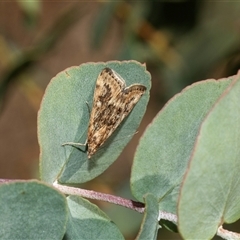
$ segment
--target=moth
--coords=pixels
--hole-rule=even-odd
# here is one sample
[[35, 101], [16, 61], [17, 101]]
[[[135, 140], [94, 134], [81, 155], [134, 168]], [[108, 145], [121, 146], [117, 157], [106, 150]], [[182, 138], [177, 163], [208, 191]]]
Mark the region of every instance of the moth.
[[82, 146], [87, 146], [87, 151], [88, 159], [90, 159], [96, 152], [105, 142], [113, 133], [121, 123], [128, 115], [132, 110], [146, 90], [146, 86], [139, 84], [134, 84], [127, 87], [124, 79], [120, 76], [113, 70], [107, 67], [100, 72], [97, 78], [96, 83], [94, 94], [92, 109], [89, 122], [88, 128], [87, 139], [84, 144], [78, 143], [68, 142], [61, 145]]

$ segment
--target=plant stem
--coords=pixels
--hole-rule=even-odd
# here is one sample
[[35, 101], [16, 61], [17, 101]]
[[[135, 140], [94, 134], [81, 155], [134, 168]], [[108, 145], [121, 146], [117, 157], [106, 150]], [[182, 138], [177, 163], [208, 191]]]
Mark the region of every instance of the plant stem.
[[223, 238], [223, 239], [230, 240], [239, 240], [240, 238], [240, 234], [238, 233], [232, 232], [225, 229], [224, 230], [222, 226], [221, 225], [218, 229], [217, 234], [219, 236]]
[[52, 185], [63, 193], [69, 195], [75, 195], [88, 198], [90, 199], [99, 200], [107, 202], [112, 203], [129, 208], [136, 211], [140, 213], [143, 213], [144, 211], [145, 205], [142, 203], [131, 200], [126, 199], [108, 194], [97, 192], [91, 190], [87, 190], [59, 184], [56, 182], [55, 181]]
[[[91, 190], [87, 190], [59, 184], [55, 181], [53, 184], [54, 187], [63, 193], [67, 195], [75, 195], [92, 199], [104, 201], [125, 207], [136, 211], [140, 213], [144, 213], [145, 207], [143, 203], [131, 200], [126, 199], [116, 196], [108, 194], [96, 192]], [[240, 234], [238, 233], [232, 232], [225, 229], [224, 230], [222, 226], [220, 226], [217, 231], [216, 235], [217, 235], [227, 240], [234, 239], [240, 239]], [[160, 219], [167, 220], [173, 222], [177, 225], [177, 216], [174, 214], [162, 211], [159, 211], [159, 214], [158, 221], [162, 220]], [[27, 180], [4, 179], [3, 179], [0, 179], [0, 185], [3, 184], [18, 182], [27, 182]]]
[[[69, 195], [75, 195], [88, 198], [91, 199], [103, 201], [111, 203], [125, 207], [136, 211], [140, 213], [143, 213], [145, 209], [145, 205], [143, 203], [131, 200], [108, 194], [97, 192], [91, 190], [87, 190], [59, 184], [55, 181], [52, 185], [63, 193]], [[174, 214], [162, 211], [159, 211], [159, 215], [158, 220], [162, 219], [177, 223], [177, 216]]]

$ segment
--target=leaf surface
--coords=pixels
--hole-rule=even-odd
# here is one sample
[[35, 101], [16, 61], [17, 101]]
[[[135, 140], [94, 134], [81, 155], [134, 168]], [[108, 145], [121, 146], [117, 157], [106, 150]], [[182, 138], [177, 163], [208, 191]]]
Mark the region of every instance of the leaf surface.
[[189, 167], [184, 180], [181, 192], [178, 213], [179, 211], [179, 228], [184, 239], [194, 239], [198, 238], [205, 239], [209, 239], [213, 237], [216, 232], [218, 227], [224, 223], [231, 223], [240, 218], [240, 162], [240, 82], [240, 77], [238, 74], [234, 81], [218, 100], [204, 120], [200, 129], [189, 164]]
[[196, 83], [188, 87], [171, 99], [159, 113], [148, 127], [141, 139], [135, 155], [132, 171], [131, 180], [131, 186], [133, 194], [139, 201], [143, 201], [143, 196], [148, 193], [151, 193], [158, 197], [160, 209], [172, 213], [176, 213], [177, 202], [179, 194], [179, 189], [190, 158], [193, 150], [196, 139], [198, 137], [199, 129], [207, 114], [221, 95], [231, 82], [234, 77], [227, 79], [222, 79], [218, 81], [214, 80], [209, 80]]
[[[38, 137], [41, 151], [40, 160], [40, 172], [43, 180], [52, 183], [57, 179], [62, 183], [82, 183], [93, 179], [104, 171], [115, 161], [131, 138], [135, 133], [145, 112], [147, 103], [149, 99], [150, 81], [150, 75], [146, 70], [146, 66], [134, 61], [118, 62], [99, 63], [91, 63], [69, 68], [54, 77], [46, 90], [39, 113], [38, 122]], [[63, 143], [70, 142], [85, 143], [87, 136], [87, 132], [89, 121], [89, 111], [86, 103], [87, 101], [91, 111], [96, 80], [99, 74], [105, 66], [111, 68], [121, 76], [125, 81], [127, 86], [132, 84], [139, 83], [147, 87], [147, 90], [131, 112], [92, 158], [88, 161], [86, 148], [79, 149], [71, 146], [62, 146]]]
[[7, 239], [15, 240], [25, 239], [62, 239], [65, 233], [67, 224], [67, 218], [68, 214], [65, 196], [60, 193], [56, 190], [46, 185], [36, 181], [30, 181], [28, 182], [16, 182], [8, 184], [4, 184], [0, 186], [0, 239]]
[[66, 235], [66, 239], [114, 239], [118, 240], [119, 239], [123, 240], [124, 239], [122, 235], [116, 225], [107, 217], [105, 213], [100, 210], [97, 206], [82, 198], [76, 196], [72, 196], [67, 198], [69, 209], [69, 214], [70, 212], [68, 227]]

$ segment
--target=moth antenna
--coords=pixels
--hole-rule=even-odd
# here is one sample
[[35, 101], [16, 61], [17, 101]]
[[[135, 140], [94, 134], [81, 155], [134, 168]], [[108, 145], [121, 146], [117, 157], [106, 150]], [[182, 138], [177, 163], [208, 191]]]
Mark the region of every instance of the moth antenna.
[[86, 100], [86, 104], [88, 108], [89, 118], [91, 113], [89, 104]]

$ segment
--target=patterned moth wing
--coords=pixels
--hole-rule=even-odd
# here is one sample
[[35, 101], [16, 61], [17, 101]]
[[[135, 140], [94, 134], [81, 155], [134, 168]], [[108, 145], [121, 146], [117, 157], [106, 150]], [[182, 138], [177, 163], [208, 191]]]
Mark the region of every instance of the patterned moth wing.
[[98, 150], [111, 135], [116, 129], [127, 115], [128, 115], [139, 100], [146, 90], [145, 86], [138, 84], [134, 84], [127, 87], [126, 86], [125, 82], [116, 72], [109, 68], [104, 68], [97, 78], [93, 102], [92, 110], [89, 123], [88, 130], [87, 142], [88, 150], [88, 158], [91, 158], [94, 153]]

